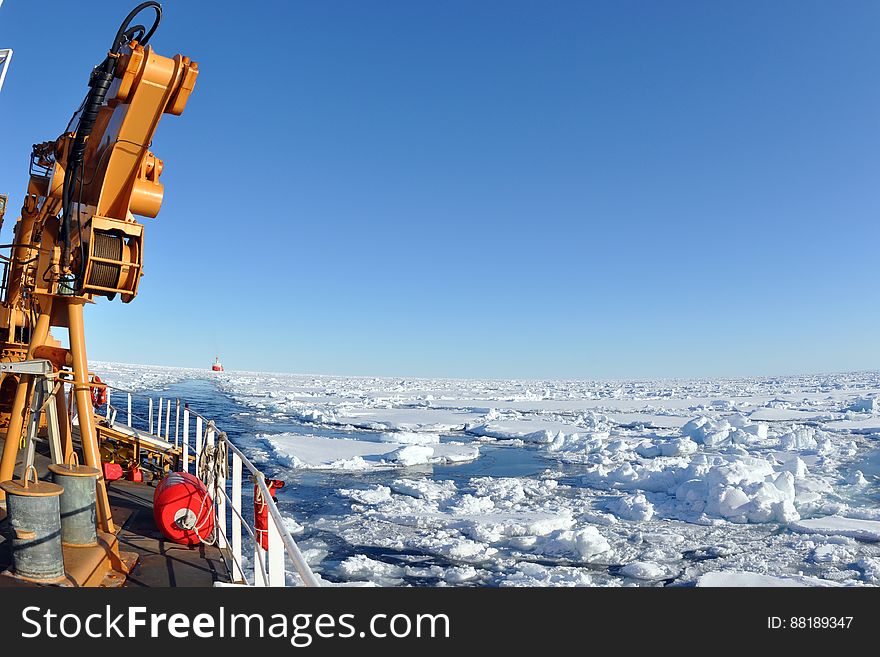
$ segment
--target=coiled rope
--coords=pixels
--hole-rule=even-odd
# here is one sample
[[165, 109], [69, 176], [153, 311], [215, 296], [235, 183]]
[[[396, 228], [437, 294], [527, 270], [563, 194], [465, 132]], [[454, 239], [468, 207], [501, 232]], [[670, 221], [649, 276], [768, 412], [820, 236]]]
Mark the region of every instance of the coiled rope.
[[[205, 441], [199, 456], [197, 476], [205, 485], [209, 492], [210, 498], [215, 501], [226, 492], [221, 489], [220, 481], [225, 481], [228, 475], [228, 447], [226, 442], [227, 434], [218, 430], [213, 420], [209, 420], [206, 432], [214, 432], [217, 436], [216, 444], [212, 446]], [[216, 522], [211, 537], [204, 537], [201, 531], [208, 522], [212, 515], [207, 515], [204, 520], [193, 528], [200, 541], [208, 546], [216, 543], [218, 534]], [[202, 500], [199, 511], [195, 518], [201, 518], [208, 496], [204, 496]]]

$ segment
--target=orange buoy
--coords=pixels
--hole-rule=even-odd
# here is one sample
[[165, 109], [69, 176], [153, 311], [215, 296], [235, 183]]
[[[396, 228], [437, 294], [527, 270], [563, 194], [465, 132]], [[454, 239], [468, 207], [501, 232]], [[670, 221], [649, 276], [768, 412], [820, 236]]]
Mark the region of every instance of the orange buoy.
[[[96, 408], [107, 403], [107, 390], [105, 387], [93, 386], [91, 388], [91, 400], [94, 407]], [[99, 384], [103, 383], [98, 375], [93, 375], [93, 383]]]
[[172, 472], [156, 487], [153, 503], [155, 523], [164, 536], [173, 542], [185, 545], [197, 545], [203, 540], [211, 540], [214, 530], [214, 513], [213, 502], [204, 484], [194, 475], [183, 472]]

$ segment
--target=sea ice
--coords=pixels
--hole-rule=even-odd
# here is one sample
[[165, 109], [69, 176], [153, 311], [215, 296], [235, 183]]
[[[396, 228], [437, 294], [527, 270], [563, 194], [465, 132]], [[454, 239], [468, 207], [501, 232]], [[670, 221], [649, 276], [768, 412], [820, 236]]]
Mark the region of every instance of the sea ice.
[[627, 577], [645, 581], [655, 581], [665, 579], [669, 577], [669, 573], [667, 569], [653, 562], [641, 561], [636, 561], [625, 565], [620, 569], [620, 573]]
[[260, 437], [267, 443], [278, 461], [292, 468], [340, 470], [361, 470], [434, 463], [458, 462], [476, 459], [479, 455], [479, 447], [469, 445], [444, 443], [431, 446], [415, 445], [399, 445], [394, 443], [376, 442], [295, 434], [265, 434]]
[[741, 572], [710, 572], [699, 577], [696, 583], [697, 587], [746, 587], [750, 588], [763, 587], [806, 587], [810, 586], [829, 587], [840, 586], [840, 584], [832, 581], [806, 576], [773, 576], [759, 573]]
[[607, 510], [620, 518], [628, 520], [639, 521], [650, 520], [654, 515], [654, 507], [647, 499], [644, 494], [636, 494], [634, 495], [625, 495], [610, 501], [607, 506]]
[[864, 397], [858, 399], [850, 405], [847, 409], [848, 410], [859, 413], [876, 413], [880, 412], [880, 398], [876, 397]]
[[864, 541], [880, 541], [880, 520], [867, 520], [835, 516], [827, 516], [819, 518], [806, 519], [791, 523], [789, 528], [800, 532], [852, 537]]
[[[503, 585], [652, 585], [672, 577], [677, 582], [749, 581], [789, 585], [819, 582], [880, 584], [880, 518], [870, 488], [880, 476], [880, 455], [875, 442], [880, 430], [880, 372], [682, 381], [525, 381], [359, 377], [229, 372], [212, 374], [196, 370], [95, 363], [94, 368], [103, 378], [129, 388], [156, 389], [191, 378], [206, 378], [247, 410], [238, 418], [245, 425], [271, 420], [273, 426], [301, 425], [301, 431], [248, 437], [248, 453], [277, 468], [323, 470], [337, 496], [333, 511], [310, 516], [291, 499], [306, 543], [323, 532], [335, 534], [351, 553], [319, 563], [325, 578], [389, 583], [487, 583]], [[360, 546], [424, 556], [435, 563], [403, 567], [371, 550], [368, 558], [392, 566], [367, 576], [346, 558], [361, 555]], [[538, 457], [553, 463], [554, 472], [502, 477], [504, 462], [519, 466]], [[466, 478], [431, 470], [435, 466], [479, 459], [481, 451], [494, 456], [470, 466], [487, 476]], [[317, 424], [341, 437], [309, 436]], [[655, 564], [664, 574], [645, 566], [640, 579], [635, 564]]]

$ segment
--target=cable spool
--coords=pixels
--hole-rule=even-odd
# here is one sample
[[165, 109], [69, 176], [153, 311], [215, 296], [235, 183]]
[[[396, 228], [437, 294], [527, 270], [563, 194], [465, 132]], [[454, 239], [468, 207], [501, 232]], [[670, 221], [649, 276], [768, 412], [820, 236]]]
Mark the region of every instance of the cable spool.
[[[122, 263], [123, 241], [121, 236], [107, 233], [94, 233], [92, 251], [94, 256], [104, 259], [112, 260]], [[117, 288], [121, 272], [121, 265], [104, 262], [94, 262], [88, 284], [106, 288]]]
[[111, 299], [120, 293], [123, 302], [130, 302], [135, 296], [141, 273], [141, 249], [143, 226], [134, 222], [125, 222], [103, 217], [96, 216], [91, 219], [92, 230], [89, 238], [83, 275], [82, 292]]

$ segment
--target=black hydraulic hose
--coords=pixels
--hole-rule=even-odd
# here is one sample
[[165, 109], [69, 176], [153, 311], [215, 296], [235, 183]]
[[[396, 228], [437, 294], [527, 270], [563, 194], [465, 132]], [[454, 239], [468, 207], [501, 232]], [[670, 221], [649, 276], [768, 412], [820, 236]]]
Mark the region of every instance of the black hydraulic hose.
[[[142, 45], [146, 45], [156, 30], [162, 18], [162, 6], [157, 2], [152, 0], [147, 2], [143, 2], [132, 10], [123, 21], [115, 37], [112, 45], [110, 51], [116, 53], [130, 38], [127, 34], [132, 21], [139, 13], [148, 8], [152, 8], [155, 12], [156, 16], [153, 24], [149, 30], [143, 36], [138, 42]], [[136, 25], [132, 30], [139, 28], [143, 29], [142, 25]]]
[[[66, 270], [70, 264], [71, 240], [71, 208], [76, 182], [82, 175], [81, 169], [86, 145], [86, 139], [90, 135], [113, 80], [117, 57], [121, 48], [133, 39], [140, 36], [139, 43], [144, 46], [156, 31], [162, 16], [162, 8], [159, 3], [152, 0], [140, 4], [129, 13], [119, 27], [108, 55], [94, 70], [89, 81], [90, 89], [83, 103], [73, 142], [70, 147], [67, 158], [67, 170], [65, 175], [62, 193], [62, 213], [60, 231], [60, 238], [62, 242], [62, 270]], [[154, 21], [149, 30], [139, 24], [131, 26], [132, 21], [139, 13], [148, 8], [153, 9], [156, 15]]]
[[115, 59], [108, 56], [93, 72], [89, 85], [90, 89], [82, 110], [73, 142], [68, 152], [67, 165], [62, 193], [62, 212], [61, 237], [63, 246], [62, 251], [62, 267], [66, 268], [70, 261], [70, 238], [71, 208], [76, 181], [81, 174], [81, 167], [86, 146], [86, 139], [90, 134], [114, 77]]
[[129, 42], [135, 40], [141, 42], [145, 36], [146, 30], [145, 26], [138, 24], [127, 29], [123, 35], [126, 42]]

